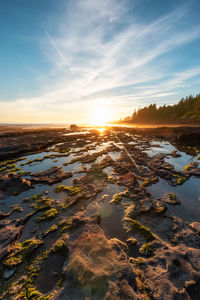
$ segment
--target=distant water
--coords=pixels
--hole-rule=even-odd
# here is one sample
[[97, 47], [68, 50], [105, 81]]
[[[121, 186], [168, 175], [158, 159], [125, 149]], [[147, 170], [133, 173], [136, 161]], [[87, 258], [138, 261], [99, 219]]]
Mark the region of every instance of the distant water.
[[0, 130], [6, 129], [10, 128], [11, 130], [20, 129], [31, 129], [48, 128], [65, 128], [69, 129], [71, 124], [43, 124], [16, 124], [0, 123]]
[[69, 128], [71, 124], [75, 124], [78, 126], [92, 129], [108, 127], [113, 127], [132, 128], [147, 128], [166, 127], [199, 127], [200, 125], [192, 124], [117, 124], [107, 123], [101, 126], [89, 124], [86, 123], [82, 124], [74, 122], [70, 122], [72, 123], [40, 123], [36, 124], [28, 123], [0, 123], [0, 130], [4, 127], [16, 128], [29, 129], [48, 128]]

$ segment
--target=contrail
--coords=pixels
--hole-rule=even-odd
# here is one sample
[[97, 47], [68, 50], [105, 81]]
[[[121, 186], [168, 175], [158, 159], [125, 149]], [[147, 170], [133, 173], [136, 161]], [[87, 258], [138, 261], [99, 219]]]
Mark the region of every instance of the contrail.
[[43, 26], [42, 28], [43, 30], [47, 36], [47, 37], [49, 41], [56, 50], [57, 54], [60, 56], [65, 63], [67, 67], [71, 73], [74, 78], [75, 78], [74, 74], [67, 63], [66, 62], [66, 58], [62, 52], [58, 47], [57, 45], [46, 29]]

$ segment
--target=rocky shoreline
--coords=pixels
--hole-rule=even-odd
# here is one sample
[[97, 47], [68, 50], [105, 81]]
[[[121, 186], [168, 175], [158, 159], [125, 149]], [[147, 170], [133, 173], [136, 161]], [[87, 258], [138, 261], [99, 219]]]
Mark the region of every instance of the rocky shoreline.
[[[110, 127], [104, 131], [80, 129], [76, 132], [63, 129], [21, 131], [17, 134], [4, 132], [0, 136], [0, 240], [1, 278], [1, 299], [78, 299], [89, 300], [151, 299], [200, 299], [200, 243], [199, 200], [183, 199], [178, 191], [193, 179], [199, 180], [200, 170], [198, 163], [200, 152], [199, 144], [200, 128], [157, 128], [153, 129]], [[159, 184], [161, 184], [162, 195], [155, 198]]]

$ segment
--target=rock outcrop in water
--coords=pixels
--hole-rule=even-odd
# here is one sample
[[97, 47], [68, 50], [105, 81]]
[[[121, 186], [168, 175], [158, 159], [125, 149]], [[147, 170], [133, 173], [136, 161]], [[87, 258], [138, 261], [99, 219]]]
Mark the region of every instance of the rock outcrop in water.
[[65, 173], [62, 169], [61, 167], [55, 167], [57, 166], [53, 167], [44, 171], [31, 174], [31, 179], [30, 177], [31, 182], [36, 183], [40, 183], [53, 184], [58, 183], [65, 179], [72, 177], [72, 173], [71, 172]]
[[0, 199], [3, 199], [12, 195], [17, 195], [26, 190], [30, 189], [31, 185], [31, 181], [27, 180], [23, 178], [19, 175], [15, 173], [10, 173], [6, 174], [0, 175]]

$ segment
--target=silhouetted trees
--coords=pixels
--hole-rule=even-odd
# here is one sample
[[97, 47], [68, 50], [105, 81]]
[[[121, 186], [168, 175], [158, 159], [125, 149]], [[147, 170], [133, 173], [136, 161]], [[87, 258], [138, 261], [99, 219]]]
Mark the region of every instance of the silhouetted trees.
[[200, 94], [199, 94], [194, 97], [191, 95], [185, 98], [181, 99], [178, 103], [179, 104], [172, 105], [168, 105], [160, 106], [157, 108], [156, 104], [152, 104], [147, 107], [142, 108], [137, 111], [135, 111], [131, 117], [128, 117], [123, 120], [124, 122], [137, 123], [154, 123], [175, 121], [179, 122], [196, 120], [200, 121]]

